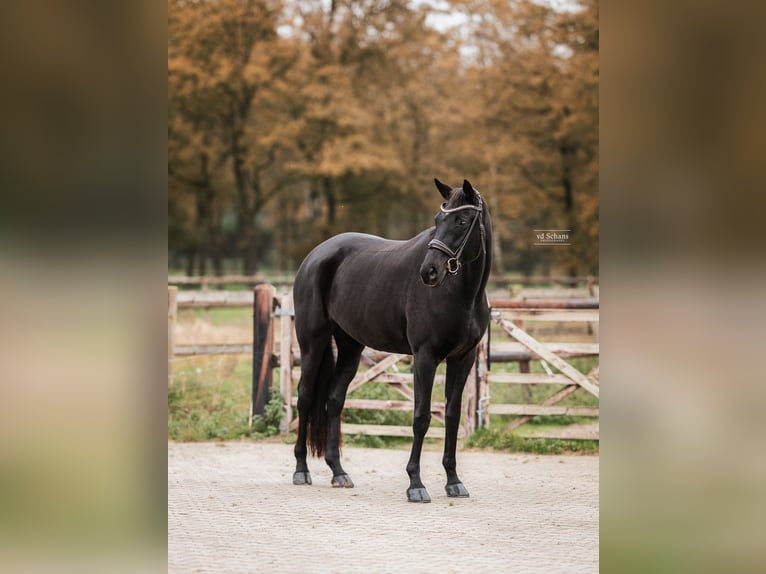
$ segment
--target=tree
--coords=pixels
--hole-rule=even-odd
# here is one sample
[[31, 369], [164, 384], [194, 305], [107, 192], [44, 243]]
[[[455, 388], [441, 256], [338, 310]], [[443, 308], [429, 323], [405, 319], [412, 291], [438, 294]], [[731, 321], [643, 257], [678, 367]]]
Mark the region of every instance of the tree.
[[[288, 271], [320, 240], [340, 231], [357, 230], [398, 238], [409, 237], [432, 222], [435, 202], [432, 177], [455, 184], [468, 177], [488, 196], [495, 223], [495, 271], [591, 273], [598, 269], [598, 177], [598, 15], [595, 0], [583, 0], [581, 8], [561, 10], [534, 1], [460, 0], [438, 4], [466, 14], [465, 22], [448, 29], [436, 29], [429, 18], [438, 11], [433, 4], [391, 0], [308, 0], [304, 2], [268, 0], [171, 0], [169, 10], [169, 239], [172, 251], [186, 255], [188, 267], [203, 270], [208, 256], [219, 273], [223, 256], [236, 257], [249, 274], [260, 264], [278, 265]], [[534, 246], [534, 228], [572, 228], [572, 249], [543, 249]]]
[[[536, 269], [547, 273], [552, 265], [567, 273], [594, 272], [597, 267], [597, 156], [598, 28], [594, 2], [574, 11], [562, 11], [534, 2], [501, 3], [490, 0], [471, 0], [453, 3], [472, 15], [465, 26], [464, 35], [474, 50], [467, 73], [474, 88], [470, 98], [480, 104], [470, 119], [482, 129], [477, 138], [465, 140], [458, 153], [489, 177], [494, 215], [510, 223], [497, 229], [496, 269], [508, 264], [527, 273]], [[573, 229], [573, 249], [543, 250], [533, 245], [535, 228]], [[514, 254], [507, 258], [502, 253]]]
[[292, 47], [276, 35], [280, 4], [263, 0], [226, 0], [194, 2], [171, 0], [169, 10], [169, 91], [171, 95], [171, 135], [176, 145], [187, 149], [174, 158], [187, 166], [195, 154], [199, 174], [193, 179], [178, 169], [170, 169], [170, 176], [196, 187], [209, 201], [216, 195], [227, 195], [225, 191], [213, 192], [214, 169], [227, 168], [228, 176], [218, 173], [217, 180], [233, 186], [236, 221], [236, 232], [243, 261], [243, 272], [249, 274], [255, 272], [258, 258], [256, 216], [276, 193], [276, 187], [267, 188], [269, 181], [266, 173], [276, 161], [278, 144], [269, 135], [269, 129], [274, 127], [274, 118], [265, 112], [279, 78], [292, 64], [294, 57]]

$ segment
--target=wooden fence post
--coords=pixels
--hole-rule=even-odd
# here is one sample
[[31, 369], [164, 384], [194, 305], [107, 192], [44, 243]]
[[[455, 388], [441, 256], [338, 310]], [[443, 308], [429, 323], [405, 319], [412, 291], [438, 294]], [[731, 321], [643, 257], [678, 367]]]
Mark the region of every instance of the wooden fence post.
[[272, 384], [273, 325], [272, 316], [274, 304], [275, 290], [274, 286], [267, 284], [261, 284], [254, 287], [253, 330], [252, 398], [251, 403], [250, 426], [254, 415], [265, 415], [265, 407], [269, 400]]
[[489, 426], [489, 388], [488, 379], [490, 364], [489, 360], [490, 342], [490, 324], [478, 347], [477, 358], [476, 401], [474, 431], [478, 428], [485, 428]]
[[466, 437], [474, 433], [476, 428], [477, 412], [477, 403], [478, 381], [477, 374], [480, 368], [480, 359], [478, 351], [473, 367], [467, 378], [465, 388], [462, 407], [462, 414], [463, 426]]
[[168, 372], [168, 386], [172, 386], [173, 382], [173, 362], [175, 351], [175, 330], [177, 315], [177, 298], [178, 288], [175, 286], [168, 286], [168, 305], [167, 328], [167, 348], [168, 362], [167, 366]]
[[293, 325], [292, 298], [288, 293], [284, 293], [281, 299], [280, 332], [280, 390], [285, 408], [285, 413], [283, 419], [284, 428], [282, 432], [288, 432], [292, 421], [292, 403], [293, 381], [292, 371], [293, 365], [292, 343]]

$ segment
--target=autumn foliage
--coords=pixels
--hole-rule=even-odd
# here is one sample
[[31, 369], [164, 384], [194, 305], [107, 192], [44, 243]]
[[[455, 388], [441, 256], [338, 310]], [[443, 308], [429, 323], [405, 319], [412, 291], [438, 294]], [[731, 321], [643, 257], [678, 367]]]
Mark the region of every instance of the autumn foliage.
[[[222, 273], [232, 261], [246, 274], [262, 268], [291, 273], [314, 244], [340, 231], [362, 231], [394, 238], [407, 238], [431, 224], [439, 199], [432, 177], [458, 186], [467, 177], [488, 198], [495, 227], [495, 268], [498, 272], [596, 274], [598, 263], [598, 15], [595, 0], [556, 10], [546, 2], [481, 0], [429, 2], [362, 0], [169, 0], [168, 88], [169, 264], [195, 274]], [[536, 229], [571, 229], [572, 246], [534, 246]]]

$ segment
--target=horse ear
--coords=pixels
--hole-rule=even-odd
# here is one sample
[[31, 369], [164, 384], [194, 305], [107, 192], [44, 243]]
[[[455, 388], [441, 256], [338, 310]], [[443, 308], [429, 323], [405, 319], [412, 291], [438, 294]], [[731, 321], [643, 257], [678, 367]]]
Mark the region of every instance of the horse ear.
[[445, 200], [449, 199], [452, 189], [451, 187], [439, 181], [438, 179], [434, 178], [435, 183], [437, 188]]
[[475, 203], [475, 190], [471, 184], [468, 180], [464, 180], [462, 188], [466, 198], [470, 203]]

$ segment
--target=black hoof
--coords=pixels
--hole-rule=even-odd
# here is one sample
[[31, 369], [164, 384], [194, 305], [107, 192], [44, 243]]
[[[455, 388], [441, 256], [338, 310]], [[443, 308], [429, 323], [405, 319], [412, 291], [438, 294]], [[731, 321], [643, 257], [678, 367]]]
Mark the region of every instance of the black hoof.
[[353, 488], [354, 485], [348, 474], [342, 474], [333, 477], [331, 483], [333, 488]]
[[293, 476], [293, 484], [296, 485], [305, 485], [303, 484], [311, 485], [312, 483], [311, 477], [309, 471], [296, 471]]
[[411, 488], [407, 490], [407, 496], [409, 502], [430, 503], [431, 499], [425, 487], [421, 487], [417, 488]]
[[448, 497], [469, 497], [469, 494], [465, 486], [460, 482], [453, 484], [446, 484], [445, 489]]

